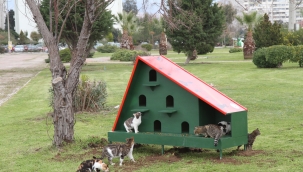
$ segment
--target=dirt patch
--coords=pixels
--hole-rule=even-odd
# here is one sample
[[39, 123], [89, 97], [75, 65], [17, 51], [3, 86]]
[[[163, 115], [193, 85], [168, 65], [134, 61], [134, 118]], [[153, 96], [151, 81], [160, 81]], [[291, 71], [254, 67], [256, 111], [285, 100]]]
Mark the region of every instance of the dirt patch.
[[[117, 163], [113, 166], [109, 167], [115, 171], [119, 171], [130, 172], [144, 168], [148, 168], [150, 165], [158, 163], [173, 163], [181, 161], [183, 155], [188, 153], [192, 153], [197, 156], [203, 156], [203, 153], [211, 153], [216, 150], [202, 149], [189, 148], [179, 147], [173, 147], [173, 148], [166, 150], [164, 154], [156, 153], [149, 154], [149, 155], [137, 158], [135, 163], [131, 162], [127, 157], [123, 163], [123, 166], [120, 167]], [[97, 141], [90, 143], [84, 148], [88, 150], [83, 154], [71, 155], [63, 154], [59, 153], [52, 158], [52, 160], [60, 162], [72, 159], [80, 163], [88, 159], [83, 159], [83, 157], [91, 157], [95, 156], [98, 158], [101, 156], [103, 147], [109, 143], [106, 138], [102, 138]], [[224, 155], [222, 159], [217, 156], [210, 157], [209, 160], [214, 163], [222, 164], [227, 164], [240, 165], [244, 163], [250, 163], [249, 160], [244, 160], [240, 158], [238, 159], [234, 156], [243, 157], [249, 157], [261, 154], [266, 154], [266, 152], [261, 150], [255, 150], [249, 151], [239, 150], [241, 151], [232, 150], [231, 152]], [[146, 149], [145, 145], [140, 144], [136, 144], [134, 149], [139, 149], [141, 148]], [[190, 160], [185, 163], [190, 164], [194, 162], [194, 160]], [[108, 159], [104, 159], [105, 163], [108, 163]]]

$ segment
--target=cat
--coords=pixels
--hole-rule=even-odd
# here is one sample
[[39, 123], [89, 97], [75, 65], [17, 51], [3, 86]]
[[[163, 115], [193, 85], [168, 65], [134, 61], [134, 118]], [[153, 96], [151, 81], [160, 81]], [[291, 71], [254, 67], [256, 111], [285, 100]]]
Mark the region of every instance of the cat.
[[229, 134], [230, 134], [231, 130], [231, 126], [230, 122], [222, 121], [218, 123], [218, 126], [222, 126], [223, 127], [223, 131], [224, 135]]
[[112, 159], [115, 157], [120, 157], [120, 164], [119, 164], [121, 167], [125, 156], [127, 156], [129, 157], [131, 161], [135, 162], [134, 158], [132, 154], [134, 145], [135, 144], [134, 139], [134, 137], [130, 137], [132, 138], [127, 138], [125, 144], [110, 144], [104, 147], [103, 150], [101, 157], [102, 160], [105, 157], [107, 157], [110, 164], [112, 165], [116, 164], [112, 162]]
[[135, 116], [130, 118], [129, 118], [124, 122], [124, 126], [127, 132], [132, 132], [132, 129], [134, 129], [136, 134], [137, 133], [140, 131], [138, 131], [138, 127], [141, 123], [141, 112], [138, 112], [133, 114]]
[[107, 164], [103, 163], [103, 161], [102, 160], [95, 157], [92, 158], [94, 159], [83, 161], [78, 168], [79, 169], [75, 172], [88, 172], [95, 171], [100, 172], [100, 170], [104, 172], [109, 172], [109, 168]]
[[[246, 148], [246, 150], [252, 150], [252, 147], [255, 140], [257, 136], [261, 134], [258, 128], [256, 129], [251, 133], [249, 134], [248, 132], [248, 142], [249, 143], [245, 144]], [[237, 150], [239, 150], [239, 148], [243, 145], [241, 145], [237, 147]]]
[[209, 124], [207, 125], [195, 127], [194, 132], [195, 135], [204, 135], [206, 137], [211, 136], [209, 137], [214, 138], [214, 146], [217, 146], [218, 142], [223, 135], [224, 135], [223, 132], [223, 128], [224, 127], [213, 124]]

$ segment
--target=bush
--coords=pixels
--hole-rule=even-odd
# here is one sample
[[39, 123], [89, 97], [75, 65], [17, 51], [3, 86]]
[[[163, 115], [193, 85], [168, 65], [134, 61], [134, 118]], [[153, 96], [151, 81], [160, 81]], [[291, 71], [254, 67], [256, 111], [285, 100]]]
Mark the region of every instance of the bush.
[[93, 58], [95, 52], [90, 52], [87, 58]]
[[276, 45], [274, 46], [268, 47], [266, 53], [266, 59], [269, 63], [274, 64], [278, 65], [276, 66], [278, 67], [282, 66], [282, 63], [288, 60], [294, 56], [293, 49], [293, 47], [291, 46], [280, 45]]
[[152, 44], [144, 44], [142, 45], [141, 46], [141, 47], [146, 49], [147, 51], [151, 51], [152, 47], [153, 47]]
[[230, 53], [242, 52], [243, 50], [243, 48], [232, 48], [229, 50], [229, 54]]
[[151, 54], [143, 51], [138, 51], [123, 49], [121, 49], [119, 50], [112, 54], [112, 55], [110, 59], [111, 60], [129, 61], [134, 61], [138, 55], [143, 56], [147, 56]]
[[71, 52], [69, 48], [64, 49], [59, 51], [60, 58], [62, 62], [70, 62], [71, 58]]
[[295, 46], [294, 49], [294, 54], [290, 60], [292, 62], [298, 62], [300, 67], [302, 67], [303, 63], [303, 45], [298, 45], [300, 46]]
[[261, 48], [257, 50], [253, 53], [253, 63], [259, 68], [274, 68], [278, 66], [276, 64], [272, 64], [267, 61], [266, 58], [266, 54], [267, 48]]
[[112, 53], [116, 52], [119, 48], [117, 46], [113, 45], [105, 44], [106, 45], [97, 47], [97, 51], [103, 53]]
[[104, 81], [90, 81], [88, 76], [86, 75], [81, 75], [80, 78], [78, 86], [76, 92], [74, 96], [74, 104], [75, 112], [83, 111], [92, 112], [97, 112], [103, 109], [104, 109], [106, 101], [107, 95], [106, 82]]

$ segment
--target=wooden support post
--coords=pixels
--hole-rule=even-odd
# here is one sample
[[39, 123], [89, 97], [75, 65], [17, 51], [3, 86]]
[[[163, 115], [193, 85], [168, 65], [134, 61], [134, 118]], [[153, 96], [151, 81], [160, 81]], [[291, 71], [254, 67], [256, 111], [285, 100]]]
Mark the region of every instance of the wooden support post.
[[163, 156], [164, 152], [164, 145], [160, 145], [162, 146], [162, 152], [161, 150]]

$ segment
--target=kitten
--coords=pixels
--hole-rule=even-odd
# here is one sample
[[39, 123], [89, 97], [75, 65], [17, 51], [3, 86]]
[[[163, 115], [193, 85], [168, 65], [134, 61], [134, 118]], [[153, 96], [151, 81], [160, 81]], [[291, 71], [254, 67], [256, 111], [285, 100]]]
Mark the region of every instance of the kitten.
[[112, 162], [112, 159], [115, 157], [120, 157], [120, 164], [118, 165], [122, 166], [122, 162], [123, 162], [125, 156], [127, 156], [129, 157], [131, 161], [135, 162], [135, 161], [132, 154], [134, 145], [135, 144], [134, 140], [133, 136], [132, 138], [127, 138], [125, 144], [110, 144], [104, 147], [103, 150], [101, 157], [102, 160], [105, 157], [107, 157], [110, 164], [112, 165], [116, 164]]
[[[255, 140], [257, 136], [261, 134], [258, 128], [256, 129], [251, 133], [249, 134], [248, 132], [248, 142], [249, 143], [245, 144], [247, 150], [252, 150], [252, 147]], [[237, 147], [237, 150], [239, 150], [239, 148], [243, 145], [241, 145]]]
[[134, 129], [136, 134], [137, 133], [140, 131], [138, 131], [138, 127], [141, 123], [141, 112], [138, 112], [133, 114], [134, 116], [135, 117], [128, 118], [124, 123], [125, 128], [127, 132], [132, 132], [132, 129]]
[[107, 164], [103, 163], [103, 161], [102, 160], [95, 157], [94, 156], [92, 160], [87, 160], [82, 162], [78, 168], [79, 169], [75, 172], [88, 172], [95, 171], [100, 172], [100, 170], [104, 172], [109, 172], [109, 168]]
[[225, 135], [223, 133], [223, 128], [224, 127], [213, 124], [209, 124], [207, 125], [195, 127], [194, 132], [195, 135], [204, 135], [206, 137], [211, 136], [209, 137], [214, 138], [214, 146], [217, 146], [219, 139], [220, 141], [221, 136]]
[[230, 122], [222, 121], [218, 123], [218, 126], [222, 126], [223, 127], [223, 131], [224, 135], [229, 134], [230, 134], [231, 130], [231, 127]]

